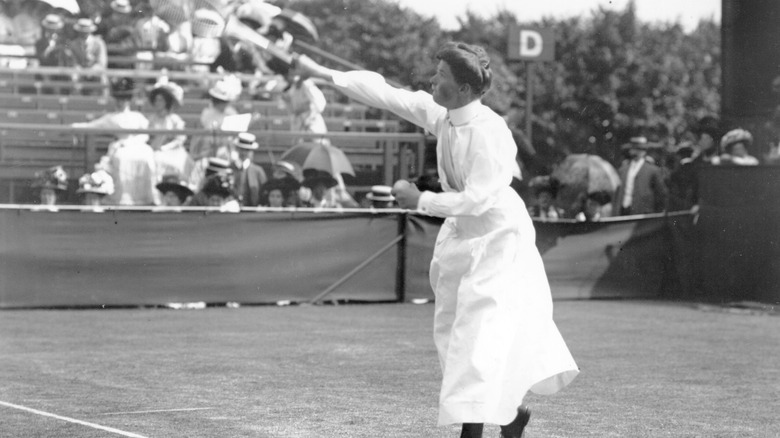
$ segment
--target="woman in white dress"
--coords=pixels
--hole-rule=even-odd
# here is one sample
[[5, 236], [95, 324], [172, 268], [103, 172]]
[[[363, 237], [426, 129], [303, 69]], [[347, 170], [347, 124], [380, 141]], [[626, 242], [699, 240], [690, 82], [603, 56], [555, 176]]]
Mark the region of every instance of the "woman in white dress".
[[499, 424], [504, 438], [520, 437], [531, 414], [522, 404], [525, 393], [552, 394], [572, 381], [579, 371], [552, 318], [552, 301], [548, 282], [541, 257], [535, 245], [535, 230], [524, 203], [510, 185], [517, 150], [510, 131], [502, 118], [480, 102], [490, 85], [492, 76], [487, 55], [481, 47], [450, 42], [437, 53], [437, 73], [431, 78], [432, 94], [422, 91], [413, 92], [392, 87], [378, 74], [364, 71], [340, 72], [323, 67], [304, 55], [298, 58], [299, 68], [307, 73], [333, 82], [335, 86], [350, 97], [375, 107], [389, 110], [437, 135], [438, 169], [443, 193], [421, 192], [412, 184], [397, 184], [392, 192], [401, 207], [414, 209], [423, 214], [446, 218], [437, 239], [430, 270], [430, 277], [435, 296], [434, 337], [443, 373], [439, 404], [439, 425], [463, 424], [462, 437], [481, 437], [484, 423]]

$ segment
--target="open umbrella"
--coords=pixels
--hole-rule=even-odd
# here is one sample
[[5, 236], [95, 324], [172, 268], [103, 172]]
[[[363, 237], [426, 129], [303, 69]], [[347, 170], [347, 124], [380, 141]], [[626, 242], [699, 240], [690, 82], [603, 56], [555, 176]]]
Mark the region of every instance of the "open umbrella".
[[331, 145], [320, 143], [310, 142], [298, 143], [292, 147], [282, 155], [281, 159], [299, 164], [302, 169], [316, 169], [328, 172], [332, 175], [345, 174], [355, 176], [354, 170], [349, 160], [343, 151]]
[[74, 15], [80, 13], [80, 8], [77, 0], [40, 0], [56, 8], [60, 8], [65, 10], [69, 12]]
[[277, 15], [274, 18], [285, 24], [285, 30], [296, 38], [319, 40], [317, 29], [311, 20], [303, 14], [290, 9], [284, 9]]
[[597, 155], [585, 154], [574, 154], [568, 156], [556, 166], [551, 175], [551, 179], [555, 182], [558, 189], [556, 197], [556, 203], [559, 207], [569, 210], [576, 208], [579, 199], [592, 193], [603, 192], [613, 194], [620, 185], [620, 177], [614, 167], [607, 161]]

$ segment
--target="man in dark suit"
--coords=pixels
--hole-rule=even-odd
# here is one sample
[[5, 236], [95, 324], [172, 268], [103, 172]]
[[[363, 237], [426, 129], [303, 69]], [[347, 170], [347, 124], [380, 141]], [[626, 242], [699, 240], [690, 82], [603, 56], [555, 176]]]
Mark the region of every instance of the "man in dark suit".
[[267, 177], [263, 168], [253, 162], [254, 151], [259, 148], [255, 135], [248, 133], [240, 133], [232, 143], [239, 159], [233, 163], [235, 175], [235, 187], [239, 203], [243, 206], [254, 207], [260, 205], [260, 195], [262, 187], [267, 181]]
[[619, 174], [621, 178], [621, 186], [617, 189], [614, 199], [621, 215], [631, 215], [663, 212], [666, 208], [668, 197], [668, 190], [661, 169], [647, 160], [646, 155], [647, 149], [651, 146], [645, 137], [633, 137], [629, 143], [623, 146], [629, 155], [629, 160], [624, 161], [619, 170]]

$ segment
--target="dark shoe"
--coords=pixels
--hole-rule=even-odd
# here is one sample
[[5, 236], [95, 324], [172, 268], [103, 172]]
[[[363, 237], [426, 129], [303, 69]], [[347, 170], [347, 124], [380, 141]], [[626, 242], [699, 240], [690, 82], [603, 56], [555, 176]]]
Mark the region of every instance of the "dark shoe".
[[483, 430], [484, 424], [482, 423], [464, 423], [462, 428], [462, 432], [460, 438], [482, 438], [483, 434]]
[[522, 438], [524, 430], [530, 419], [531, 414], [529, 409], [523, 405], [518, 408], [518, 413], [515, 419], [509, 424], [501, 427], [501, 438]]

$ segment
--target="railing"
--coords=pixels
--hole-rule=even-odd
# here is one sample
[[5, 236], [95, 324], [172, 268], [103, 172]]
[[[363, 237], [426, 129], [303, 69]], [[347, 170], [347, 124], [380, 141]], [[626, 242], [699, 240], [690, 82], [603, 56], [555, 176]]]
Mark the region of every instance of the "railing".
[[[85, 128], [76, 128], [64, 125], [0, 123], [0, 184], [4, 185], [10, 203], [16, 203], [18, 184], [29, 184], [34, 172], [55, 165], [62, 165], [73, 179], [85, 173], [92, 170], [93, 166], [106, 151], [117, 131], [112, 130]], [[258, 129], [250, 131], [256, 135], [261, 148], [255, 154], [254, 160], [259, 164], [266, 165], [277, 159], [297, 141], [308, 140], [329, 139], [332, 144], [342, 149], [356, 169], [377, 174], [376, 182], [391, 185], [397, 178], [405, 179], [419, 174], [424, 163], [425, 135], [420, 133], [346, 132], [334, 132], [323, 134]], [[145, 130], [124, 130], [123, 133], [143, 133], [151, 135], [187, 135], [189, 139], [205, 136], [219, 138], [235, 135], [231, 132], [200, 129], [168, 130], [149, 129]], [[354, 190], [364, 190], [368, 187], [349, 187]]]

